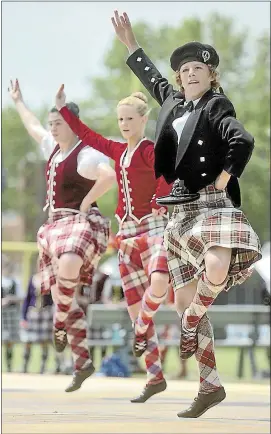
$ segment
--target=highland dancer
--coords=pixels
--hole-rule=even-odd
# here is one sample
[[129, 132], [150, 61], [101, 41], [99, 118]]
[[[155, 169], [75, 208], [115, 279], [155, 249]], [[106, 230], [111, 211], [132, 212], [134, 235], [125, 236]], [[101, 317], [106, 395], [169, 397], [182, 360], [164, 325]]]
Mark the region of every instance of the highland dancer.
[[163, 234], [167, 223], [166, 208], [157, 205], [155, 201], [156, 196], [168, 194], [171, 188], [162, 177], [156, 181], [154, 170], [154, 143], [143, 136], [149, 113], [146, 96], [140, 92], [136, 92], [120, 101], [117, 106], [118, 124], [122, 135], [127, 142], [121, 143], [109, 140], [93, 131], [79, 120], [65, 104], [65, 96], [62, 85], [56, 97], [56, 106], [65, 120], [76, 135], [86, 143], [114, 160], [119, 190], [118, 204], [116, 214], [119, 224], [119, 231], [117, 235], [119, 250], [119, 264], [123, 287], [130, 317], [134, 325], [134, 336], [133, 351], [136, 358], [144, 354], [147, 372], [147, 383], [142, 393], [130, 401], [135, 403], [144, 402], [153, 395], [166, 390], [166, 382], [163, 375], [158, 346], [158, 340], [153, 318], [160, 305], [166, 299], [169, 281], [166, 252], [163, 246]]
[[[174, 181], [173, 189], [169, 196], [158, 199], [159, 204], [174, 204], [174, 210], [165, 232], [164, 242], [168, 253], [168, 265], [178, 311], [181, 317], [181, 330], [180, 353], [181, 359], [187, 359], [194, 354], [198, 363], [200, 375], [200, 386], [198, 396], [187, 410], [181, 411], [178, 417], [195, 418], [200, 416], [210, 408], [220, 403], [226, 395], [217, 372], [215, 358], [212, 327], [206, 312], [222, 290], [228, 291], [233, 285], [242, 283], [252, 273], [251, 266], [262, 257], [259, 240], [243, 212], [237, 208], [242, 204], [238, 180], [251, 156], [254, 145], [254, 139], [237, 119], [233, 105], [223, 93], [218, 81], [217, 67], [219, 63], [219, 56], [212, 46], [198, 42], [188, 43], [176, 49], [171, 56], [170, 64], [175, 74], [179, 91], [174, 90], [172, 85], [163, 77], [136, 41], [129, 18], [125, 12], [121, 17], [116, 10], [112, 20], [116, 34], [120, 40], [129, 49], [128, 65], [150, 93], [162, 107], [157, 121], [155, 151], [155, 168], [156, 176], [163, 175], [168, 182]], [[179, 301], [183, 299], [184, 292], [188, 295], [186, 309], [182, 314]]]
[[[45, 294], [51, 291], [55, 307], [53, 340], [56, 350], [62, 353], [68, 341], [71, 347], [74, 363], [74, 373], [72, 383], [67, 387], [66, 392], [71, 392], [80, 388], [83, 381], [91, 375], [95, 369], [90, 358], [86, 334], [87, 327], [85, 314], [78, 305], [75, 295], [76, 289], [79, 284], [89, 285], [100, 258], [106, 250], [109, 233], [109, 221], [100, 214], [96, 203], [97, 199], [110, 189], [115, 181], [115, 173], [109, 165], [107, 160], [102, 154], [91, 148], [74, 134], [55, 107], [50, 110], [48, 119], [50, 132], [46, 131], [36, 117], [28, 110], [23, 101], [18, 81], [11, 83], [10, 93], [21, 119], [30, 135], [40, 144], [44, 155], [47, 159], [46, 172], [47, 196], [44, 211], [48, 211], [48, 220], [39, 230], [37, 236], [39, 251], [39, 262], [41, 277], [41, 293]], [[79, 113], [79, 108], [74, 102], [67, 105], [78, 119]]]

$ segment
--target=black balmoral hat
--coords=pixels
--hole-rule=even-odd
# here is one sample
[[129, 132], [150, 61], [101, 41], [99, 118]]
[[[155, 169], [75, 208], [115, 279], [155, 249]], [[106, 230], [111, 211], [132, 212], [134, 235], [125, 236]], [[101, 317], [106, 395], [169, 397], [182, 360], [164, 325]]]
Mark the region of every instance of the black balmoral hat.
[[189, 42], [178, 48], [171, 54], [170, 60], [171, 68], [175, 71], [179, 70], [182, 65], [188, 62], [193, 61], [197, 61], [205, 64], [209, 64], [216, 68], [219, 63], [219, 57], [215, 49], [211, 46], [207, 44], [203, 44], [199, 42]]

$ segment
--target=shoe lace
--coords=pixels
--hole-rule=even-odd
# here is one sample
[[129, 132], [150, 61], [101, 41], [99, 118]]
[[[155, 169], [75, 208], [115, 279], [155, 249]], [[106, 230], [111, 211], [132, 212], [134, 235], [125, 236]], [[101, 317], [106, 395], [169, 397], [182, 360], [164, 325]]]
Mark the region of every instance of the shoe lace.
[[189, 407], [186, 409], [188, 410], [192, 409], [194, 405], [195, 404], [193, 403], [198, 401], [198, 397], [195, 397], [193, 401]]
[[63, 342], [66, 336], [66, 331], [64, 330], [57, 330], [55, 333], [56, 339], [61, 342]]
[[197, 343], [196, 336], [196, 330], [190, 330], [183, 327], [182, 336], [181, 335], [182, 345], [185, 350], [192, 350], [196, 347]]
[[142, 336], [138, 336], [137, 335], [136, 340], [135, 346], [136, 350], [142, 350], [146, 349], [147, 343], [144, 336], [140, 337]]

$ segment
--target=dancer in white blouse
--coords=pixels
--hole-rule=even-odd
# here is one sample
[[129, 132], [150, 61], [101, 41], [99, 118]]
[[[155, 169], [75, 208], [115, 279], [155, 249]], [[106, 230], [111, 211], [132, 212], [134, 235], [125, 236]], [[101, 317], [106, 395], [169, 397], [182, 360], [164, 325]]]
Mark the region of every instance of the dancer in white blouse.
[[[44, 211], [48, 210], [48, 219], [38, 232], [39, 259], [42, 284], [41, 289], [43, 295], [51, 291], [55, 306], [54, 329], [54, 344], [57, 351], [62, 353], [68, 341], [71, 347], [75, 366], [73, 381], [65, 392], [71, 392], [80, 388], [83, 381], [94, 372], [94, 367], [90, 358], [86, 336], [86, 320], [84, 312], [78, 305], [75, 298], [75, 291], [78, 284], [90, 285], [93, 274], [101, 256], [106, 250], [109, 233], [109, 221], [101, 215], [97, 207], [96, 200], [111, 188], [115, 180], [115, 172], [109, 165], [106, 157], [83, 142], [73, 133], [56, 108], [51, 109], [48, 120], [50, 132], [46, 131], [34, 114], [24, 104], [18, 80], [10, 83], [9, 92], [24, 125], [31, 136], [40, 144], [44, 157], [48, 160], [46, 167], [47, 197]], [[69, 107], [75, 115], [79, 117], [79, 107], [74, 103], [69, 103]]]

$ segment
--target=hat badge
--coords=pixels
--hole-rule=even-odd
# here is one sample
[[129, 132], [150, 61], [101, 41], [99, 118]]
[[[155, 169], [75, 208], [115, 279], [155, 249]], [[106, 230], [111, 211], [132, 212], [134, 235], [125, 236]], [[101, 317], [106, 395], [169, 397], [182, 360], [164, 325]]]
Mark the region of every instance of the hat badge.
[[211, 57], [209, 51], [205, 50], [203, 51], [202, 52], [202, 57], [205, 64], [210, 58]]

